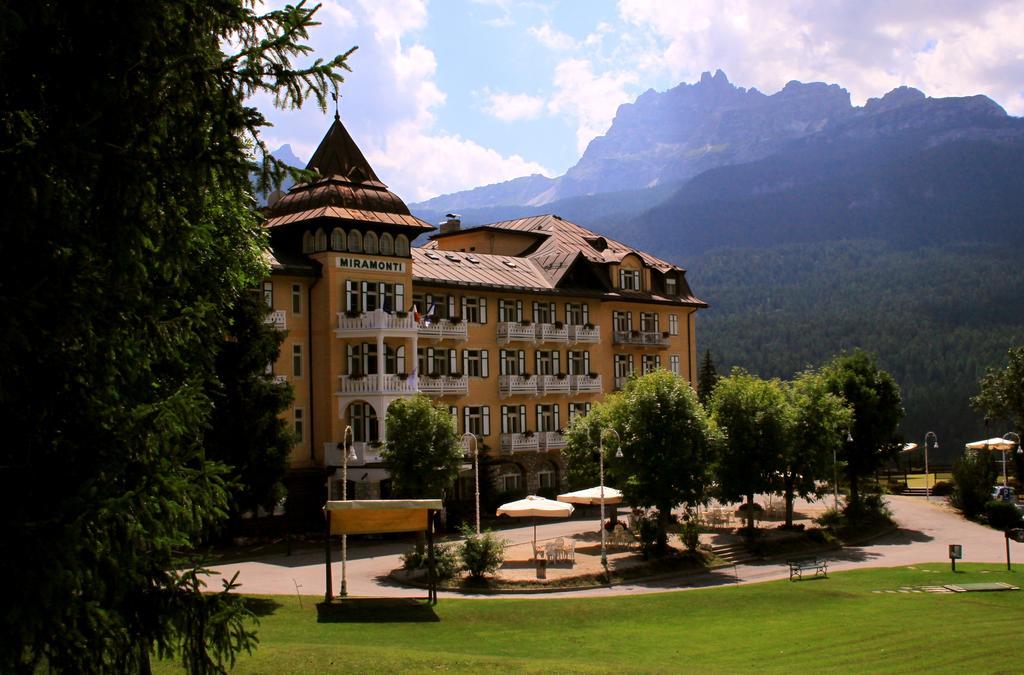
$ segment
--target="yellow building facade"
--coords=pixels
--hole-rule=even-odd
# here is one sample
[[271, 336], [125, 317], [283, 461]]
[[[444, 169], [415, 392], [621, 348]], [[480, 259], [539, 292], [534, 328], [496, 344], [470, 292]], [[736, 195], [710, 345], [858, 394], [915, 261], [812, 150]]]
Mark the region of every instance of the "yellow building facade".
[[289, 493], [321, 505], [326, 485], [334, 498], [340, 491], [341, 442], [349, 425], [357, 459], [349, 463], [348, 476], [354, 495], [369, 498], [388, 495], [387, 475], [380, 462], [387, 407], [398, 398], [424, 393], [449, 409], [460, 434], [472, 433], [497, 468], [491, 478], [498, 493], [518, 494], [564, 488], [563, 429], [604, 395], [621, 387], [629, 376], [663, 368], [696, 382], [695, 312], [706, 305], [691, 293], [683, 269], [551, 214], [464, 228], [454, 215], [439, 230], [419, 219], [379, 180], [337, 117], [307, 167], [321, 176], [272, 199], [266, 213], [272, 248], [271, 277], [264, 282], [263, 294], [272, 311], [268, 320], [287, 334], [272, 376], [291, 385], [295, 399], [287, 418], [301, 440], [292, 451]]

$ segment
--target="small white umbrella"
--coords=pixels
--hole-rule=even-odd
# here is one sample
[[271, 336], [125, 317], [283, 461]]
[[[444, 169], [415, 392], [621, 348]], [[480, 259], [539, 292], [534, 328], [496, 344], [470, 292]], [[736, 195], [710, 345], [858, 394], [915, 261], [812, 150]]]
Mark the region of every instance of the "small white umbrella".
[[1004, 438], [997, 437], [969, 443], [965, 444], [968, 449], [979, 450], [993, 450], [1003, 452], [1003, 485], [1007, 485], [1006, 464], [1006, 453], [1014, 449], [1017, 445], [1016, 441], [1011, 441]]
[[918, 444], [912, 442], [908, 442], [903, 445], [900, 452], [909, 452], [918, 449]]
[[[562, 502], [576, 504], [593, 505], [601, 503], [601, 486], [590, 488], [567, 493], [561, 494], [556, 497], [557, 501]], [[606, 486], [604, 488], [604, 503], [607, 505], [618, 504], [622, 502], [623, 496], [620, 490]]]
[[[522, 499], [501, 505], [495, 513], [499, 516], [506, 515], [512, 517], [522, 517], [526, 516], [554, 518], [571, 516], [575, 508], [570, 504], [559, 502], [534, 495], [530, 495]], [[536, 553], [536, 520], [534, 520], [533, 539], [533, 546], [534, 556]]]

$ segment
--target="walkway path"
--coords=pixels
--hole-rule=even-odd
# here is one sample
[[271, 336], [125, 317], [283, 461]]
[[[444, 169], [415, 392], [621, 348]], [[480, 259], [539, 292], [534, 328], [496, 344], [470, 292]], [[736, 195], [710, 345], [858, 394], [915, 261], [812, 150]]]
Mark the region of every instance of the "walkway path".
[[[889, 567], [948, 560], [948, 544], [962, 544], [965, 562], [997, 562], [1005, 560], [1005, 541], [1002, 533], [966, 520], [935, 498], [928, 502], [922, 497], [891, 496], [886, 498], [899, 525], [898, 530], [864, 546], [847, 548], [827, 554], [832, 571], [870, 567]], [[214, 570], [227, 578], [239, 571], [240, 591], [253, 594], [292, 594], [297, 590], [304, 595], [323, 595], [325, 579], [322, 548], [302, 550], [290, 556], [275, 556], [259, 560], [224, 564]], [[738, 565], [702, 574], [581, 591], [507, 596], [521, 598], [538, 598], [600, 596], [669, 591], [736, 583], [745, 584], [788, 577], [788, 567], [781, 561]], [[424, 591], [399, 586], [387, 579], [387, 573], [400, 566], [399, 556], [410, 548], [407, 542], [361, 542], [349, 547], [347, 570], [348, 593], [357, 596], [422, 596]], [[576, 519], [538, 524], [537, 539], [564, 537], [583, 531], [597, 531], [598, 519]], [[500, 536], [514, 543], [529, 542], [533, 535], [532, 525], [502, 530]], [[332, 570], [336, 593], [341, 579], [340, 554], [335, 550]], [[1024, 545], [1011, 543], [1011, 553], [1024, 564]], [[442, 592], [441, 597], [479, 597]], [[212, 589], [220, 588], [220, 582], [215, 577], [208, 586]]]

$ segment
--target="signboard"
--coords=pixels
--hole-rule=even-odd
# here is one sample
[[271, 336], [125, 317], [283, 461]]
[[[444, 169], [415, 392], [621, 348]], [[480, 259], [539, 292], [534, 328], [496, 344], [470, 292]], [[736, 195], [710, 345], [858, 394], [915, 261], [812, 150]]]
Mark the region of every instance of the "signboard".
[[331, 534], [335, 535], [344, 534], [368, 534], [410, 532], [423, 531], [427, 529], [427, 509], [378, 509], [371, 510], [330, 511], [331, 523]]
[[949, 558], [952, 560], [962, 559], [962, 545], [949, 545]]
[[1007, 538], [1012, 539], [1017, 542], [1024, 543], [1024, 529], [1020, 528], [1016, 528], [1015, 529], [1011, 529], [1006, 532]]
[[402, 274], [406, 273], [406, 262], [395, 260], [390, 260], [372, 259], [357, 257], [349, 255], [340, 255], [337, 259], [337, 267], [344, 269], [366, 270]]

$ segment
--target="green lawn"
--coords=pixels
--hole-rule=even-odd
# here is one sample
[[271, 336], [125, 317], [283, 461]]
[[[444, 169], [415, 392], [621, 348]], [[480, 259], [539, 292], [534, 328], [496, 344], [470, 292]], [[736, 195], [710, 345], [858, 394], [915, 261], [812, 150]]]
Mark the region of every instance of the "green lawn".
[[992, 564], [964, 564], [954, 575], [947, 564], [837, 573], [829, 578], [792, 583], [787, 581], [684, 592], [593, 599], [441, 600], [435, 609], [439, 621], [423, 623], [318, 623], [314, 598], [305, 598], [303, 610], [294, 596], [265, 599], [260, 631], [262, 644], [256, 652], [239, 660], [237, 672], [393, 672], [398, 671], [593, 672], [680, 671], [717, 672], [788, 671], [932, 671], [987, 672], [1017, 670], [1020, 664], [1007, 647], [1018, 640], [1024, 619], [1024, 591], [950, 594], [892, 594], [871, 592], [913, 586], [1002, 581], [1022, 586], [1024, 572], [1007, 572]]

